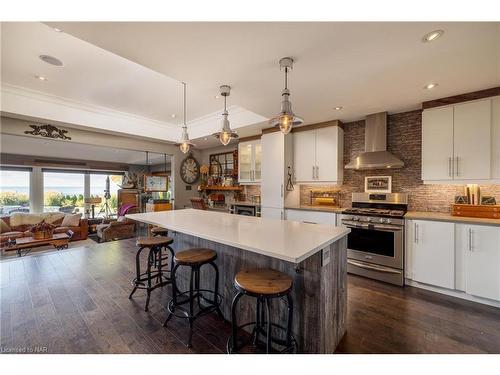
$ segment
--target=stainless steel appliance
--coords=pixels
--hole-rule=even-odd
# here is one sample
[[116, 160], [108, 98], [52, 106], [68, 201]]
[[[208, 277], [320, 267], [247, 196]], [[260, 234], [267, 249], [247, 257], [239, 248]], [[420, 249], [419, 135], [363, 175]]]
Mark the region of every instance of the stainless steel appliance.
[[404, 215], [407, 210], [407, 194], [395, 193], [352, 193], [352, 208], [343, 210], [341, 217], [342, 225], [351, 229], [348, 238], [348, 272], [399, 285], [404, 285]]
[[255, 205], [239, 205], [235, 204], [233, 209], [233, 213], [235, 214], [249, 216], [257, 216], [256, 207]]

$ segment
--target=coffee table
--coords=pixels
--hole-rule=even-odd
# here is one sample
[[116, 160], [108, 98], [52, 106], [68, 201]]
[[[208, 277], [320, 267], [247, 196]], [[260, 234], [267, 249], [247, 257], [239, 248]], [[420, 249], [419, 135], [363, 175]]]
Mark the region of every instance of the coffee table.
[[66, 233], [58, 233], [49, 238], [41, 239], [37, 239], [30, 237], [17, 238], [15, 245], [8, 247], [3, 249], [7, 251], [16, 250], [19, 257], [26, 254], [30, 252], [33, 247], [35, 247], [47, 245], [51, 245], [58, 250], [64, 249], [68, 248], [68, 244], [71, 236]]

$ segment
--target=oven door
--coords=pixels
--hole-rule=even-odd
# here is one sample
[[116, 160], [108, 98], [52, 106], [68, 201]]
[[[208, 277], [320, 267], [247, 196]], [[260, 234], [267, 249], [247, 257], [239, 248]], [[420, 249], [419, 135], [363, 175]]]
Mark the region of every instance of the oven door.
[[343, 221], [343, 225], [351, 229], [351, 231], [348, 235], [348, 258], [394, 268], [403, 269], [403, 255], [404, 233], [404, 227], [396, 225], [386, 225], [384, 224], [376, 225]]

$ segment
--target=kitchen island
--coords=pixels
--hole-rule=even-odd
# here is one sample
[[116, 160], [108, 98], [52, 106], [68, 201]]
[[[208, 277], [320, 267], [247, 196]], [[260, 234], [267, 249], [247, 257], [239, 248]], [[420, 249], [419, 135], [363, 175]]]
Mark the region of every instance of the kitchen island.
[[[219, 293], [223, 298], [221, 309], [226, 320], [230, 317], [231, 302], [236, 292], [233, 283], [235, 274], [244, 268], [273, 268], [286, 273], [293, 278], [293, 288], [292, 297], [294, 301], [293, 332], [298, 344], [298, 351], [309, 353], [333, 353], [346, 330], [347, 276], [347, 259], [346, 254], [348, 229], [333, 226], [269, 219], [190, 209], [126, 215], [129, 219], [166, 228], [171, 231], [170, 235], [174, 240], [175, 251], [196, 247], [210, 248], [216, 251], [218, 255], [216, 262], [220, 272]], [[240, 301], [238, 312], [238, 324], [254, 320], [255, 312], [255, 298], [244, 297]], [[283, 324], [286, 320], [286, 310], [284, 305], [276, 300], [272, 305], [273, 321]], [[208, 267], [202, 267], [201, 278], [201, 285], [213, 285], [213, 271]], [[187, 270], [181, 268], [178, 273], [178, 284], [181, 290], [185, 290], [187, 286]]]

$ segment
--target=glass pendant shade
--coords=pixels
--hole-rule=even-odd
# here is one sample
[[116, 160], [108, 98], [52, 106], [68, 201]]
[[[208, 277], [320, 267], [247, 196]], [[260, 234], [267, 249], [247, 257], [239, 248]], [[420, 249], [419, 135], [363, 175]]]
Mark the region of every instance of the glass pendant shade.
[[183, 122], [181, 139], [179, 145], [181, 152], [185, 154], [189, 152], [189, 151], [191, 147], [195, 145], [190, 141], [189, 136], [187, 131], [186, 116], [186, 85], [187, 84], [183, 83], [184, 108], [183, 109]]
[[180, 148], [181, 152], [185, 154], [189, 151], [190, 147], [189, 143], [185, 142], [184, 142], [180, 144]]
[[288, 86], [288, 72], [292, 67], [293, 63], [293, 59], [287, 57], [280, 59], [280, 67], [285, 69], [285, 73], [284, 88], [282, 92], [282, 96], [281, 111], [279, 115], [274, 118], [270, 120], [270, 124], [274, 126], [278, 126], [283, 134], [289, 134], [293, 127], [303, 124], [303, 119], [295, 115], [292, 110], [292, 106], [290, 100], [289, 101], [290, 93]]
[[237, 133], [230, 128], [230, 124], [228, 118], [228, 112], [226, 106], [226, 99], [230, 94], [230, 86], [224, 85], [220, 87], [221, 94], [224, 98], [224, 111], [222, 115], [223, 116], [222, 125], [221, 131], [213, 134], [224, 146], [227, 146], [230, 142], [232, 138], [238, 138]]

